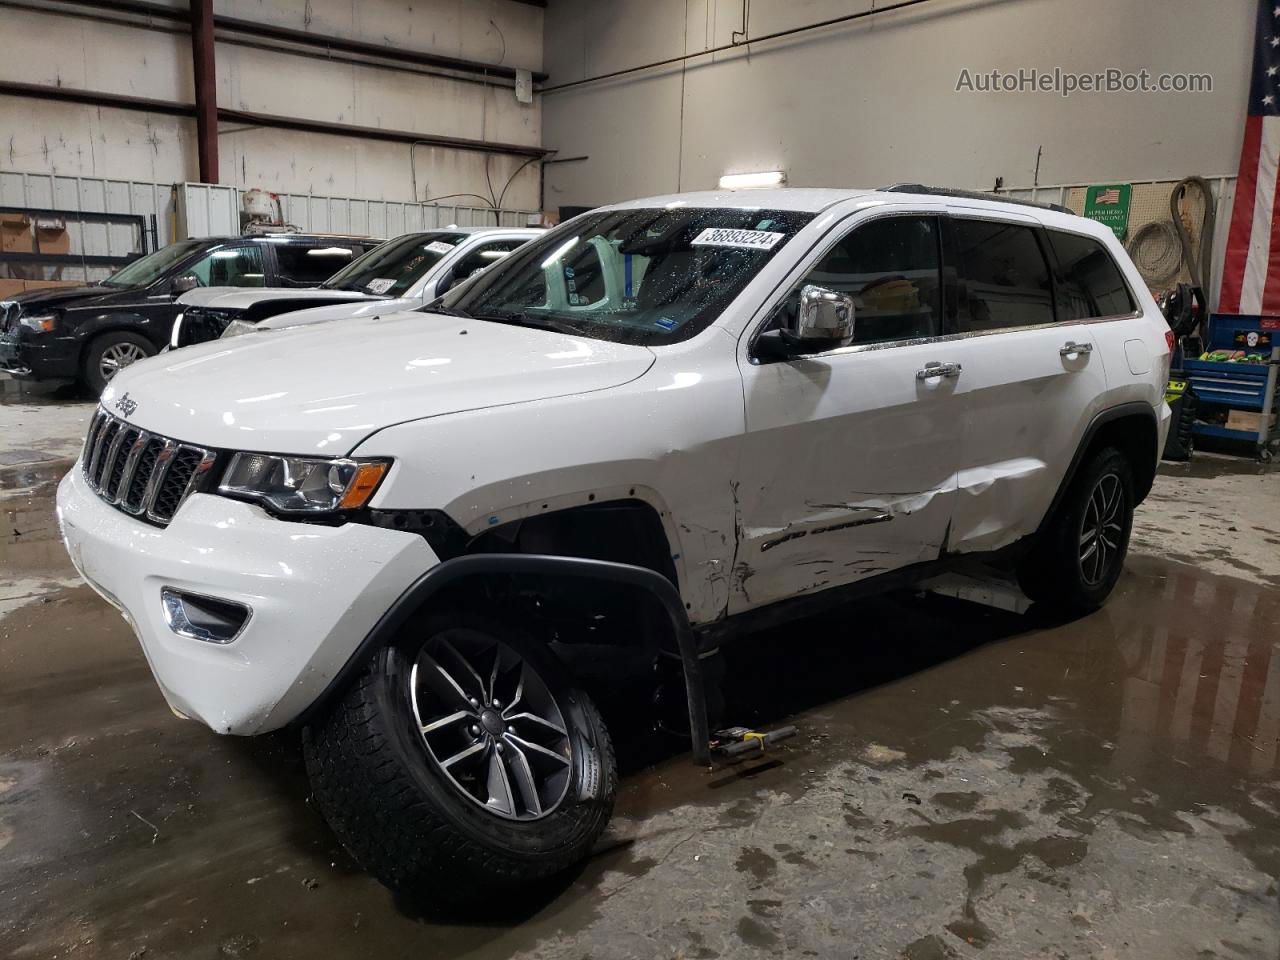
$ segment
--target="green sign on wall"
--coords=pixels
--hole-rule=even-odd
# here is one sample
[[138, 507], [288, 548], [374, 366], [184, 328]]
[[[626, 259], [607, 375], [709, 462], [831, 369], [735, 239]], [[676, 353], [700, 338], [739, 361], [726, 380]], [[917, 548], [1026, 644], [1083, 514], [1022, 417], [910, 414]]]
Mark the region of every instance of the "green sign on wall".
[[1119, 239], [1123, 240], [1127, 229], [1130, 207], [1132, 188], [1130, 184], [1115, 184], [1111, 185], [1095, 185], [1087, 188], [1085, 202], [1084, 216], [1108, 226]]

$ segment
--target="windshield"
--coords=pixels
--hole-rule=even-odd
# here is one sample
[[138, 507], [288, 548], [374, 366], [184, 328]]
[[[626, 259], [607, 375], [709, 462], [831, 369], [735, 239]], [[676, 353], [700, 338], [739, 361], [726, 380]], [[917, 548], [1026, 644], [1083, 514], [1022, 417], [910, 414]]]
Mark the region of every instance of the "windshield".
[[813, 217], [812, 213], [753, 209], [671, 207], [606, 211], [586, 214], [528, 244], [440, 301], [442, 308], [489, 320], [549, 327], [600, 339], [639, 344], [670, 343], [690, 338], [710, 324], [773, 255]]
[[106, 279], [103, 284], [114, 287], [133, 288], [148, 286], [168, 273], [174, 266], [208, 243], [203, 240], [187, 240], [171, 244], [153, 253], [137, 259]]
[[466, 233], [434, 232], [407, 235], [385, 243], [363, 255], [329, 278], [322, 286], [333, 289], [340, 289], [390, 297], [403, 295], [448, 253], [466, 238]]

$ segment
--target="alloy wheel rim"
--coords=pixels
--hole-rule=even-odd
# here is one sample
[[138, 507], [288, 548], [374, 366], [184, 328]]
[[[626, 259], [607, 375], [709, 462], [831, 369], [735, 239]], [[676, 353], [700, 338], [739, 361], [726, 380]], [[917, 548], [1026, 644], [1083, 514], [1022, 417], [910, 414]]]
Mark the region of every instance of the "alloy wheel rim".
[[418, 654], [409, 676], [410, 697], [420, 736], [431, 759], [455, 789], [488, 812], [503, 819], [525, 821], [541, 819], [557, 809], [568, 790], [573, 754], [563, 713], [544, 681], [522, 657], [504, 643], [479, 632], [457, 629], [434, 635]]
[[100, 360], [99, 367], [104, 379], [109, 380], [121, 369], [137, 361], [145, 358], [145, 353], [137, 344], [129, 343], [118, 343], [110, 346], [104, 351]]
[[1087, 585], [1096, 586], [1105, 581], [1119, 555], [1123, 531], [1123, 488], [1118, 475], [1109, 472], [1098, 479], [1086, 505], [1079, 534], [1079, 561], [1082, 577]]

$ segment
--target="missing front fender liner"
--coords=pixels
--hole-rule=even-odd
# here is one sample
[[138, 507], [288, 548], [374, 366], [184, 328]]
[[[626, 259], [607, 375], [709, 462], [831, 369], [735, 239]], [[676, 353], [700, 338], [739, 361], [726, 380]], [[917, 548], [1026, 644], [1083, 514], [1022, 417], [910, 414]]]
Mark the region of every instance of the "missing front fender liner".
[[534, 575], [591, 579], [626, 585], [645, 590], [658, 601], [671, 626], [684, 676], [693, 761], [700, 766], [710, 766], [710, 735], [705, 687], [697, 642], [678, 591], [669, 579], [648, 568], [617, 562], [548, 555], [495, 553], [463, 556], [444, 561], [419, 577], [393, 602], [320, 695], [298, 720], [303, 725], [313, 718], [354, 679], [377, 651], [391, 643], [408, 619], [441, 590], [469, 577], [493, 575]]

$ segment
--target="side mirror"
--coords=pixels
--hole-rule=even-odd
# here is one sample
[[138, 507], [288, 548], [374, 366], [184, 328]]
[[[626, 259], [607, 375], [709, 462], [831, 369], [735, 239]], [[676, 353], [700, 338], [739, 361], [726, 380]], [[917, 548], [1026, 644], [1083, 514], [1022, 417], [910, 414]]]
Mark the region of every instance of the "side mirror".
[[177, 296], [195, 289], [200, 286], [198, 278], [191, 274], [185, 274], [174, 278], [170, 285], [170, 290], [173, 295]]
[[848, 342], [854, 336], [855, 306], [852, 296], [811, 284], [807, 284], [801, 288], [799, 306], [795, 316], [794, 327], [790, 329], [784, 327], [781, 332], [783, 339], [793, 346]]

